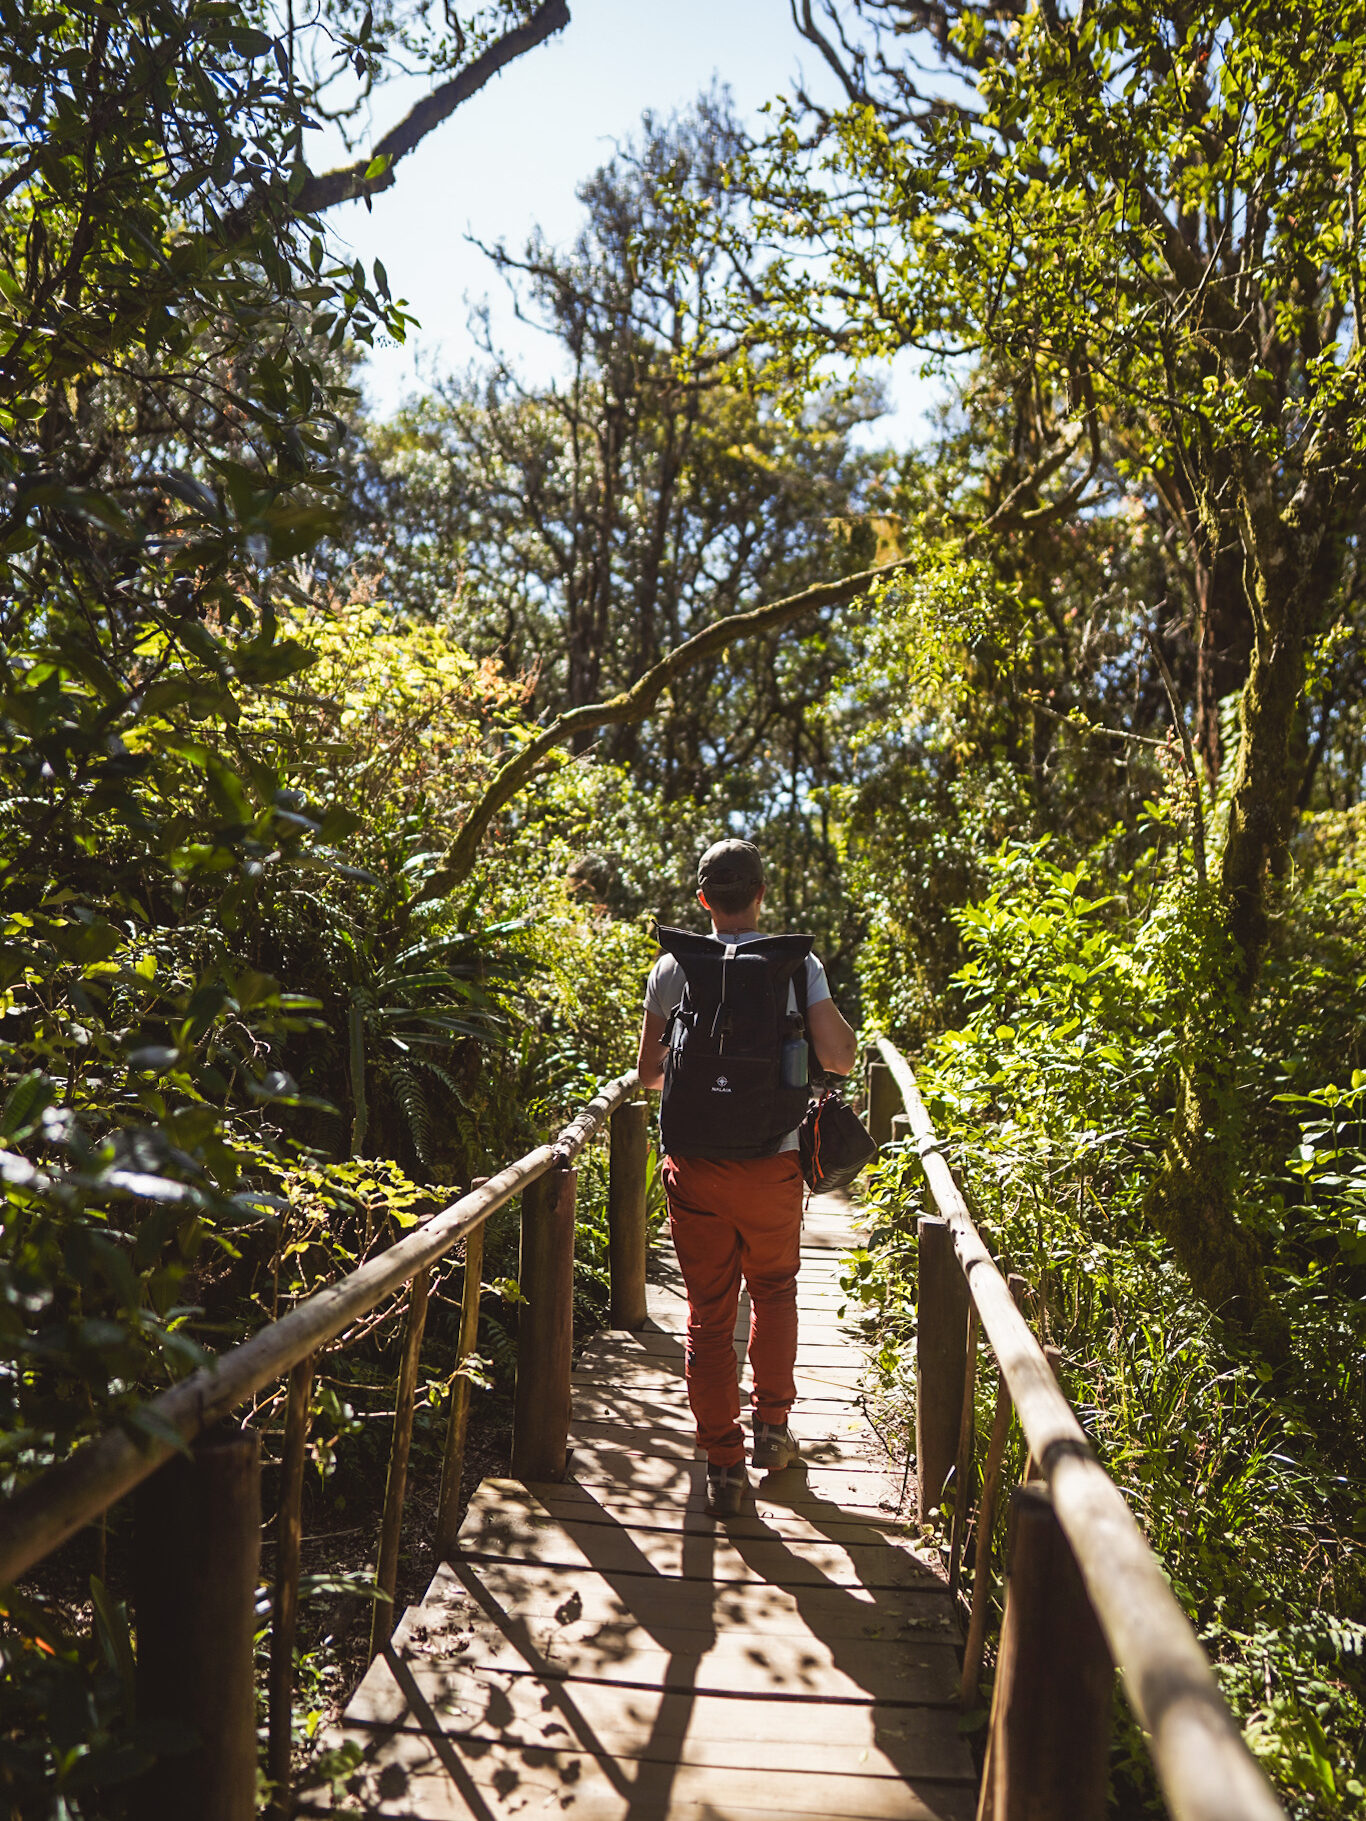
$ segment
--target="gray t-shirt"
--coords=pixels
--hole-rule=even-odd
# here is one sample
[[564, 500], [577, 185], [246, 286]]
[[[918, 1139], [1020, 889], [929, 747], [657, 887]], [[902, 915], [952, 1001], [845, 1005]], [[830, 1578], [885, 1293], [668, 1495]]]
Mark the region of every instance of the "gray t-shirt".
[[[686, 979], [682, 966], [672, 955], [663, 954], [655, 962], [649, 977], [645, 998], [646, 1010], [665, 1020], [682, 1000]], [[822, 962], [813, 953], [805, 959], [807, 1008], [832, 997]], [[754, 930], [745, 932], [727, 932], [724, 939], [739, 944], [757, 939], [762, 932]], [[798, 1132], [794, 1130], [785, 1136], [778, 1148], [780, 1153], [798, 1149]], [[795, 1013], [798, 1009], [795, 986], [789, 985], [788, 1010]]]

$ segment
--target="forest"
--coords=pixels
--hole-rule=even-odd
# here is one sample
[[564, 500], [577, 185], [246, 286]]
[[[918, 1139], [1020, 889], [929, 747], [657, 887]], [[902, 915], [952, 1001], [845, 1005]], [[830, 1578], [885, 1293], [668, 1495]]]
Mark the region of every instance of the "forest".
[[[227, 0], [0, 0], [0, 1177], [0, 1491], [10, 1494], [109, 1425], [143, 1423], [147, 1397], [376, 1251], [543, 1135], [633, 1061], [655, 923], [693, 924], [696, 856], [723, 834], [755, 840], [769, 861], [768, 928], [811, 931], [850, 1021], [906, 1050], [995, 1257], [1030, 1279], [1084, 1429], [1137, 1515], [1288, 1815], [1338, 1821], [1366, 1804], [1366, 232], [1366, 0], [792, 0], [791, 47], [835, 87], [789, 89], [746, 120], [719, 83], [681, 115], [651, 115], [581, 183], [578, 237], [490, 248], [488, 277], [556, 347], [558, 378], [531, 381], [484, 316], [450, 366], [388, 414], [364, 408], [366, 353], [417, 332], [398, 271], [341, 252], [334, 210], [404, 186], [406, 156], [494, 79], [505, 89], [575, 22], [563, 0], [321, 0], [314, 12]], [[120, 1817], [152, 1749], [132, 1700], [127, 1522], [116, 1510], [3, 1596], [0, 1792], [7, 1816]], [[396, 1306], [318, 1370], [306, 1497], [310, 1530], [353, 1540], [306, 1560], [295, 1758], [325, 1780], [314, 1736], [355, 1678], [401, 1326]], [[914, 1415], [915, 1152], [893, 1143], [865, 1180], [871, 1231], [843, 1280], [880, 1361], [869, 1396], [903, 1453]], [[515, 1225], [490, 1226], [471, 1447], [504, 1459], [518, 1298]], [[435, 1282], [414, 1449], [416, 1500], [437, 1470], [459, 1310]], [[605, 1171], [583, 1166], [576, 1313], [588, 1332], [606, 1310]], [[888, 437], [882, 374], [893, 355], [935, 378], [941, 403], [918, 439]], [[1142, 1734], [1117, 1703], [1111, 1812], [1163, 1813]], [[416, 70], [427, 94], [371, 146], [370, 103]], [[309, 161], [320, 121], [350, 149], [333, 169]], [[283, 1405], [259, 1400], [269, 1473]]]

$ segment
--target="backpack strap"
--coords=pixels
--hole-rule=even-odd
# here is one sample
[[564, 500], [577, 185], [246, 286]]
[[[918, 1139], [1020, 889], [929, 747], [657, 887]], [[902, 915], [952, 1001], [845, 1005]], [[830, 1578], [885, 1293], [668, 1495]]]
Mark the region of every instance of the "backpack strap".
[[833, 1082], [838, 1080], [821, 1067], [812, 1042], [809, 1026], [807, 969], [804, 960], [791, 978], [808, 1047], [808, 1079], [813, 1090], [828, 1090]]

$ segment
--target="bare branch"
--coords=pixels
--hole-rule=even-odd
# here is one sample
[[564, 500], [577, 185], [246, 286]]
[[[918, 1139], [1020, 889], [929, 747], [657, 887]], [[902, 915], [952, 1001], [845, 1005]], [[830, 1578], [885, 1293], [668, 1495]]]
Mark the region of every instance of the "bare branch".
[[829, 67], [842, 84], [851, 103], [857, 106], [871, 105], [871, 99], [866, 90], [846, 66], [833, 46], [817, 24], [813, 15], [811, 0], [791, 0], [790, 5], [793, 22], [800, 35], [816, 47]]

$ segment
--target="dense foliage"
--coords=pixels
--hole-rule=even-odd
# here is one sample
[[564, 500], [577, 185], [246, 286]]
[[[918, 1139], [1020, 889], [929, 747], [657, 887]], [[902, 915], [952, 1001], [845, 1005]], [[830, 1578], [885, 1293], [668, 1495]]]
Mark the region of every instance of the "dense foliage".
[[[1298, 884], [1278, 905], [1278, 936], [1258, 1011], [1259, 1053], [1241, 1080], [1258, 1146], [1247, 1162], [1242, 1216], [1264, 1242], [1275, 1294], [1292, 1319], [1294, 1366], [1275, 1373], [1207, 1314], [1144, 1217], [1144, 1194], [1159, 1164], [1177, 1064], [1181, 1007], [1190, 992], [1206, 910], [1189, 876], [1153, 893], [1164, 860], [1126, 868], [1109, 839], [1062, 866], [1048, 837], [1029, 845], [1007, 843], [988, 861], [986, 894], [955, 912], [965, 958], [951, 988], [958, 1021], [927, 1044], [919, 1073], [940, 1133], [950, 1141], [992, 1252], [1034, 1287], [1029, 1312], [1041, 1335], [1064, 1351], [1064, 1381], [1105, 1464], [1120, 1483], [1202, 1634], [1262, 1761], [1299, 1796], [1293, 1812], [1345, 1816], [1359, 1811], [1366, 1702], [1366, 1636], [1360, 1544], [1364, 1498], [1355, 1456], [1366, 1404], [1360, 1185], [1360, 1068], [1338, 1076], [1344, 1060], [1359, 1057], [1360, 909], [1341, 903], [1341, 870], [1307, 839]], [[882, 1317], [886, 1379], [894, 1388], [911, 1325], [917, 1166], [910, 1157], [883, 1171], [873, 1238], [845, 1276], [852, 1294]], [[1152, 1790], [1137, 1735], [1121, 1740], [1114, 1770], [1130, 1800]], [[982, 1395], [978, 1432], [990, 1428], [990, 1397]]]

